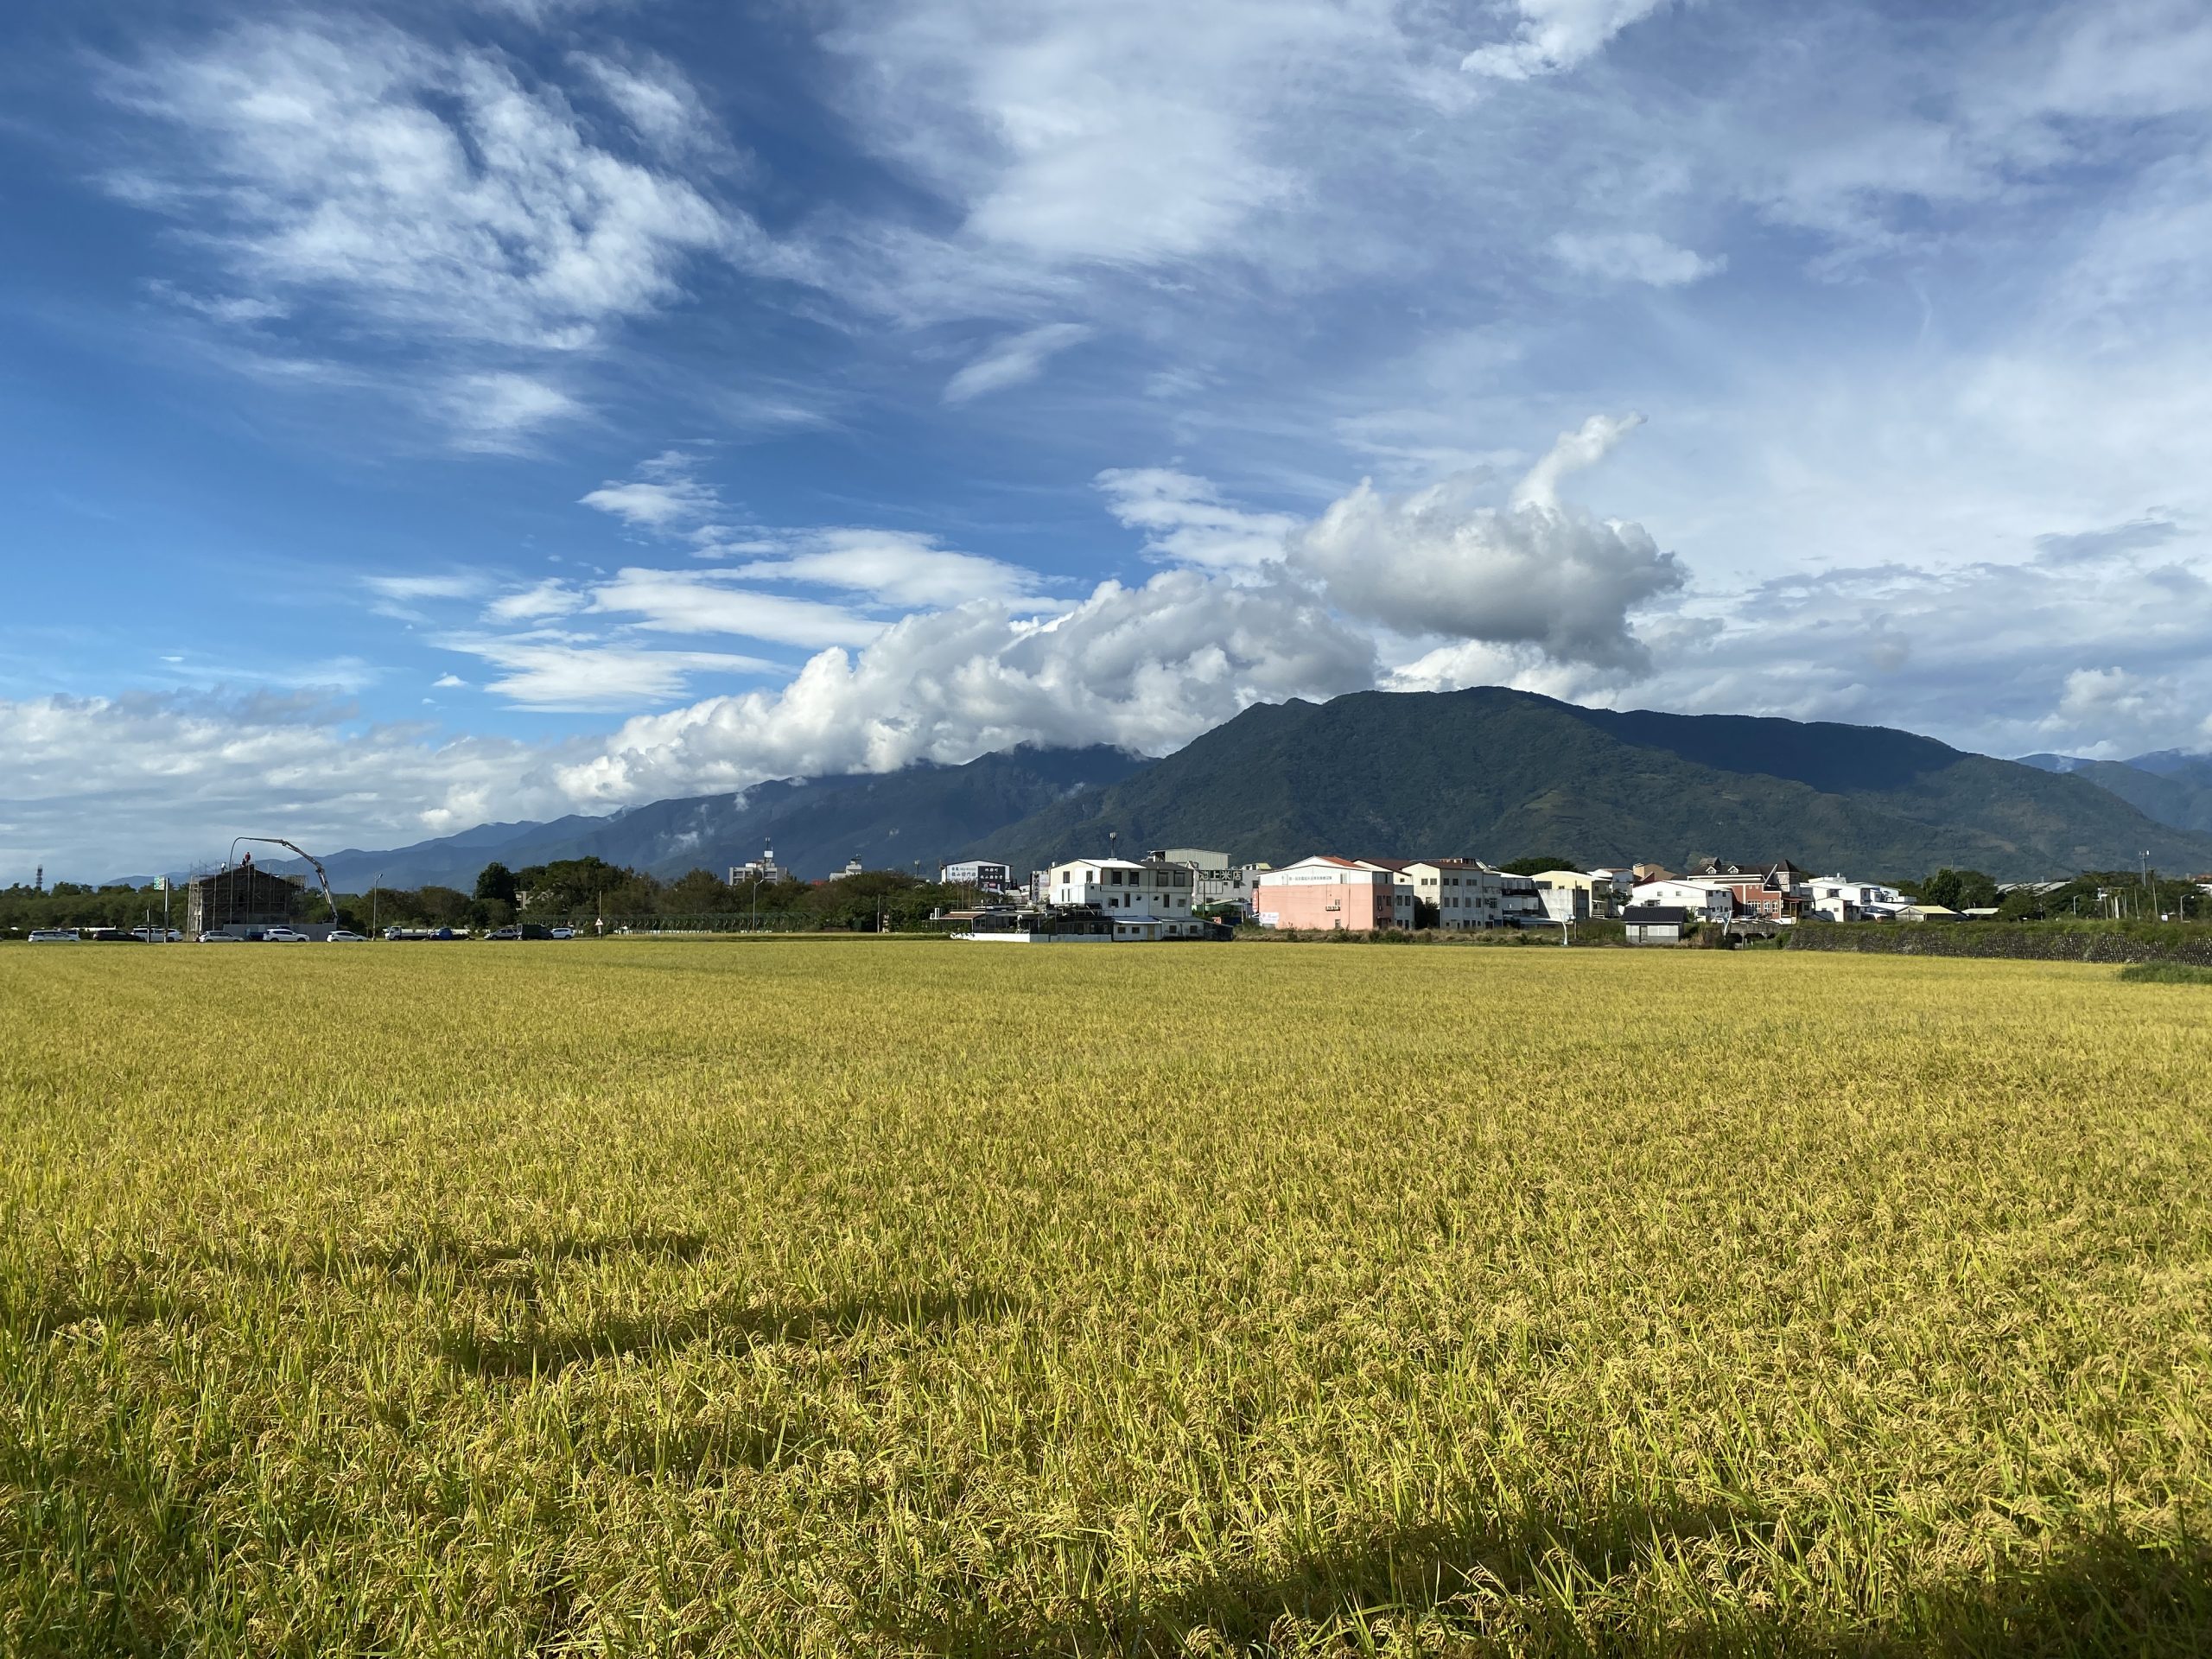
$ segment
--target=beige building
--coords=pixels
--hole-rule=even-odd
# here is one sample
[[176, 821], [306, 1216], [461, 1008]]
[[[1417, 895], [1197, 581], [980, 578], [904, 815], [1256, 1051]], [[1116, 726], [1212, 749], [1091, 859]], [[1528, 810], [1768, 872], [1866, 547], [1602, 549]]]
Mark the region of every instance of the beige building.
[[[1612, 880], [1606, 874], [1560, 869], [1540, 872], [1534, 878], [1541, 893], [1545, 891], [1575, 892], [1583, 896], [1570, 906], [1576, 917], [1605, 916], [1613, 913], [1615, 888]], [[1562, 906], [1548, 899], [1545, 902], [1546, 912], [1558, 920]]]
[[1499, 873], [1474, 861], [1458, 859], [1408, 861], [1402, 866], [1402, 874], [1411, 885], [1417, 902], [1435, 907], [1440, 929], [1465, 931], [1503, 925], [1503, 884]]

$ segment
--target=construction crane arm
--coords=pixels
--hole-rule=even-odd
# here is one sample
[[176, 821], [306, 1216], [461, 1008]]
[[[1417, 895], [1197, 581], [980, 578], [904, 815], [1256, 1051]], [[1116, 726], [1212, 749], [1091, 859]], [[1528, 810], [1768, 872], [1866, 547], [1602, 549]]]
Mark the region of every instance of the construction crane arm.
[[324, 897], [330, 910], [332, 923], [335, 925], [340, 920], [339, 912], [325, 868], [320, 860], [296, 844], [283, 838], [251, 836], [242, 836], [232, 838], [232, 851], [233, 863], [238, 844], [243, 842], [277, 845], [286, 849], [308, 863], [316, 874]]

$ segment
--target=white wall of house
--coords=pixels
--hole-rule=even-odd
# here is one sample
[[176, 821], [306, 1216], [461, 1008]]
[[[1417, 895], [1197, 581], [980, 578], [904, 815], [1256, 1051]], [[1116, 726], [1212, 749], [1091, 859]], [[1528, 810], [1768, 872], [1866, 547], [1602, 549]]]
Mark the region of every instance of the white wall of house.
[[1634, 889], [1633, 904], [1639, 906], [1679, 907], [1688, 911], [1695, 917], [1714, 921], [1728, 920], [1734, 913], [1734, 901], [1726, 881], [1716, 879], [1696, 880], [1684, 879], [1653, 881], [1640, 884]]
[[1161, 859], [1138, 861], [1109, 858], [1068, 861], [1053, 866], [1049, 874], [1047, 903], [1063, 906], [1085, 905], [1099, 907], [1116, 925], [1116, 938], [1154, 937], [1137, 930], [1124, 932], [1122, 923], [1159, 923], [1158, 937], [1181, 937], [1195, 932], [1201, 925], [1192, 918], [1194, 873], [1188, 866]]

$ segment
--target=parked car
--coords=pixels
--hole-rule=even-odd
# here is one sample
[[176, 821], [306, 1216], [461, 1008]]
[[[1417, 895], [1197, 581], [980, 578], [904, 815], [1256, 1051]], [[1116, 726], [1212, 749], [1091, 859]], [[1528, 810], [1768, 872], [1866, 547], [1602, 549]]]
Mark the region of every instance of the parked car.
[[485, 936], [487, 939], [500, 940], [545, 940], [555, 937], [551, 930], [540, 924], [518, 924], [510, 925], [491, 931]]
[[326, 942], [340, 943], [366, 942], [365, 936], [357, 932], [343, 929], [338, 929], [327, 935]]
[[555, 940], [570, 939], [575, 937], [575, 929], [569, 926], [554, 926], [550, 931], [550, 937]]
[[79, 931], [73, 928], [34, 929], [28, 937], [28, 943], [80, 943]]
[[179, 930], [143, 926], [130, 930], [130, 938], [143, 942], [181, 942], [182, 936]]
[[279, 943], [293, 943], [309, 942], [307, 935], [288, 927], [280, 925], [268, 928], [262, 934], [263, 942]]

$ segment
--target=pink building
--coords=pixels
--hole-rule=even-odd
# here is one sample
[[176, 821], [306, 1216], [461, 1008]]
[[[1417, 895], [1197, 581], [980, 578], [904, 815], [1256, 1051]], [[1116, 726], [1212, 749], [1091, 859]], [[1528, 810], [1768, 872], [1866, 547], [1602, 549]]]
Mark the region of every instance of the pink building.
[[1257, 876], [1254, 904], [1260, 925], [1274, 928], [1360, 931], [1413, 925], [1414, 893], [1405, 880], [1392, 871], [1328, 855], [1316, 855], [1279, 869], [1263, 871]]

